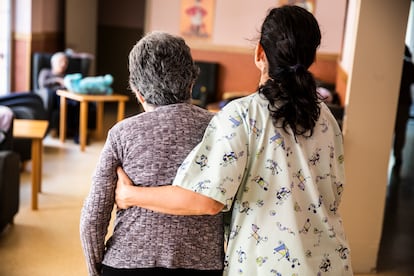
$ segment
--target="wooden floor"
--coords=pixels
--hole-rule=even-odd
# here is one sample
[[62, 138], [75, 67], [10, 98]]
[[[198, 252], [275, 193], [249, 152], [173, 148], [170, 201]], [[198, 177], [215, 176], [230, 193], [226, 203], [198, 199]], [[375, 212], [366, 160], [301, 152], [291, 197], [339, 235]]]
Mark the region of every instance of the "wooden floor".
[[414, 275], [414, 119], [411, 119], [407, 126], [407, 138], [404, 150], [404, 156], [402, 169], [399, 176], [392, 171], [392, 162], [390, 162], [390, 173], [386, 207], [384, 217], [383, 233], [381, 243], [378, 261], [378, 271], [394, 271], [399, 273], [398, 275]]

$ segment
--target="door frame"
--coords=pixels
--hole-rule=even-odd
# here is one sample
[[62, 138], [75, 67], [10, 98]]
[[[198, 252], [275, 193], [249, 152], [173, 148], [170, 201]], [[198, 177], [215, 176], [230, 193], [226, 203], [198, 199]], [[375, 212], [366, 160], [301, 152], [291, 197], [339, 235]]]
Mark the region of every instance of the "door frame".
[[0, 26], [2, 26], [2, 32], [0, 32], [0, 95], [10, 94], [11, 84], [11, 38], [12, 8], [12, 0], [0, 0]]

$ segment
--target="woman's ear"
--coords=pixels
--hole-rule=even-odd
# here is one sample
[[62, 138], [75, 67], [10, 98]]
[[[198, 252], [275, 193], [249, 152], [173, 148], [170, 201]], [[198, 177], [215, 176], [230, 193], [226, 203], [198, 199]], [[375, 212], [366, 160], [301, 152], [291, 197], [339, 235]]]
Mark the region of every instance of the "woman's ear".
[[146, 112], [153, 111], [155, 109], [154, 105], [150, 104], [148, 104], [148, 103], [142, 95], [137, 91], [135, 91], [136, 96], [139, 102], [142, 106], [145, 112], [146, 110]]
[[255, 51], [255, 64], [258, 69], [262, 72], [265, 70], [267, 62], [266, 56], [263, 48], [259, 42], [256, 46]]
[[266, 83], [266, 82], [269, 78], [269, 74], [268, 69], [269, 71], [268, 65], [269, 67], [268, 62], [265, 51], [260, 43], [258, 43], [255, 50], [255, 64], [256, 66], [260, 71], [261, 76], [260, 77], [259, 85], [262, 85]]
[[145, 100], [143, 96], [137, 91], [135, 93], [139, 102], [142, 104], [146, 103], [145, 102]]

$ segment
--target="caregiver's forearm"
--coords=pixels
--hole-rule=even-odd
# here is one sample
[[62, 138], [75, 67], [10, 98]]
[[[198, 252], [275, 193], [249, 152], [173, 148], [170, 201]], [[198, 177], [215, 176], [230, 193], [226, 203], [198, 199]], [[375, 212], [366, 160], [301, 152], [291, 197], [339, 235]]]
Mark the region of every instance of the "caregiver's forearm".
[[139, 187], [135, 186], [131, 187], [134, 191], [129, 194], [128, 205], [138, 206], [155, 211], [175, 215], [214, 215], [220, 212], [224, 206], [223, 204], [213, 199], [203, 195], [177, 186], [167, 185], [168, 186], [150, 187]]

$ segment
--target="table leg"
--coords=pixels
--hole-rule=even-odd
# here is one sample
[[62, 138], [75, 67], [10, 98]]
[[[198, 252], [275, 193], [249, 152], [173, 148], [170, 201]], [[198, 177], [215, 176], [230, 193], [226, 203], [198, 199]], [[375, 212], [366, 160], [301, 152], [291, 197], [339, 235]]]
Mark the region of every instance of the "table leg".
[[125, 111], [125, 102], [123, 101], [118, 101], [118, 106], [117, 121], [121, 121], [124, 117]]
[[88, 102], [86, 101], [81, 101], [80, 104], [80, 113], [79, 132], [79, 136], [81, 151], [84, 151], [86, 146], [87, 140], [87, 132], [88, 112]]
[[41, 193], [42, 191], [42, 173], [43, 155], [43, 142], [42, 140], [38, 140], [40, 141], [38, 147], [37, 151], [38, 151], [38, 171], [39, 171], [38, 178], [38, 192]]
[[60, 96], [60, 113], [59, 132], [59, 137], [61, 142], [63, 142], [65, 141], [66, 133], [66, 118], [67, 112], [66, 97], [62, 96]]
[[32, 205], [31, 203], [32, 210], [37, 210], [38, 208], [38, 193], [40, 189], [41, 183], [41, 162], [40, 164], [41, 159], [42, 149], [41, 147], [42, 143], [41, 139], [32, 139], [32, 150], [31, 148], [32, 154]]
[[101, 139], [102, 138], [103, 128], [104, 107], [104, 102], [96, 102], [97, 106], [96, 123], [96, 127], [95, 136], [97, 139]]

